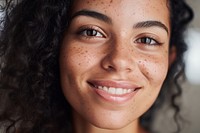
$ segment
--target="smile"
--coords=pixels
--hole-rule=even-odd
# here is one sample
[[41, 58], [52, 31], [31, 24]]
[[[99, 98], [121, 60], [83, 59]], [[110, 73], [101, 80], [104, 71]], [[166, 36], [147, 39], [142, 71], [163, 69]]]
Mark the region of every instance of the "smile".
[[130, 93], [134, 91], [136, 89], [131, 89], [117, 88], [111, 87], [101, 86], [97, 86], [95, 87], [106, 92], [110, 94], [117, 95], [122, 95]]
[[88, 82], [88, 83], [94, 91], [99, 96], [105, 100], [109, 102], [120, 104], [118, 103], [125, 103], [133, 97], [134, 97], [142, 87], [140, 87], [131, 83], [132, 82], [122, 81], [101, 81], [97, 80], [99, 81], [92, 81]]

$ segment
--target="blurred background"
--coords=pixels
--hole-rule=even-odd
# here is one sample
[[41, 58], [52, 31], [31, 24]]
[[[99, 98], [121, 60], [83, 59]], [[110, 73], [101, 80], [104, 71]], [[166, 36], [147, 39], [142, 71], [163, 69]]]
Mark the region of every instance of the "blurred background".
[[184, 126], [184, 130], [183, 133], [200, 133], [200, 95], [200, 46], [200, 9], [199, 4], [200, 6], [200, 0], [186, 0], [194, 10], [194, 19], [192, 23], [191, 24], [186, 36], [186, 40], [188, 43], [188, 50], [185, 55], [186, 67], [186, 76], [188, 80], [188, 81], [182, 84], [183, 89], [184, 87], [183, 94], [183, 105], [182, 105], [184, 109], [182, 113], [186, 118], [187, 121], [188, 119], [188, 123]]
[[[188, 44], [188, 50], [185, 54], [184, 58], [186, 63], [185, 69], [186, 73], [186, 81], [182, 82], [181, 81], [181, 85], [183, 89], [182, 98], [180, 99], [181, 107], [181, 113], [185, 120], [185, 122], [183, 126], [182, 124], [183, 130], [181, 133], [200, 133], [200, 95], [200, 43], [200, 9], [199, 4], [200, 6], [200, 0], [186, 0], [189, 5], [193, 8], [194, 12], [194, 17], [193, 21], [190, 25], [188, 30], [185, 36], [185, 38]], [[173, 121], [172, 111], [170, 112], [166, 104], [157, 116], [157, 121], [155, 124], [155, 129], [156, 129], [161, 133], [168, 133], [173, 132], [176, 128]]]

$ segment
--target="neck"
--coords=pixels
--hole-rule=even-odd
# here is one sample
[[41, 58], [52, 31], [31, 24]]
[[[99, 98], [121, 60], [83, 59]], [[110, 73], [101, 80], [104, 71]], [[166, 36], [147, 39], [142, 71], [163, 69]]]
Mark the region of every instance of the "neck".
[[78, 114], [79, 113], [73, 112], [73, 133], [147, 133], [139, 124], [138, 120], [136, 120], [132, 122], [128, 125], [122, 128], [116, 129], [105, 129], [97, 127], [87, 121]]

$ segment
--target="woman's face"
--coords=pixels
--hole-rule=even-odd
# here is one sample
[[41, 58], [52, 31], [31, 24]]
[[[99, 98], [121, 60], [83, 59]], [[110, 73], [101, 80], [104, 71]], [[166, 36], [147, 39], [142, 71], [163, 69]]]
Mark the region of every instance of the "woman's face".
[[60, 53], [60, 65], [61, 83], [62, 89], [67, 100], [72, 106], [75, 118], [100, 128], [111, 129], [118, 129], [137, 121], [140, 116], [153, 104], [159, 92], [168, 70], [169, 36], [170, 38], [169, 14], [166, 0], [80, 0], [75, 0], [72, 13], [72, 19], [63, 41]]

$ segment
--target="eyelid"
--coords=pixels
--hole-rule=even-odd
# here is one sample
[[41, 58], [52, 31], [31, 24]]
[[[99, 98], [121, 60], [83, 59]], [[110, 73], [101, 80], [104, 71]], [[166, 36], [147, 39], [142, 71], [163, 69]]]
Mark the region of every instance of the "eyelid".
[[[101, 34], [102, 34], [102, 35], [104, 38], [107, 37], [105, 32], [98, 26], [92, 25], [85, 25], [83, 26], [82, 26], [78, 29], [77, 34], [81, 35], [85, 30], [95, 30]], [[95, 37], [95, 36], [86, 36], [89, 37]], [[96, 36], [96, 38], [97, 37], [99, 36]]]
[[[154, 35], [147, 33], [141, 33], [143, 34], [139, 34], [136, 38], [134, 42], [137, 43], [139, 42], [137, 42], [139, 39], [148, 38], [154, 41], [155, 41], [156, 44], [147, 44], [146, 42], [146, 45], [153, 45], [151, 46], [155, 45], [153, 46], [157, 45], [161, 45], [164, 43], [160, 41], [159, 37], [157, 37], [157, 35], [152, 34]], [[141, 42], [141, 44], [142, 44], [142, 43]], [[143, 44], [144, 44], [144, 43], [143, 42]]]
[[[152, 38], [148, 37], [143, 37], [139, 38], [134, 42], [138, 43], [150, 45], [154, 45], [161, 44], [159, 42]], [[150, 44], [147, 42], [148, 43], [142, 42], [142, 39], [148, 39], [152, 42], [153, 41], [155, 43], [151, 44]], [[140, 40], [140, 41], [139, 42], [139, 40]]]

